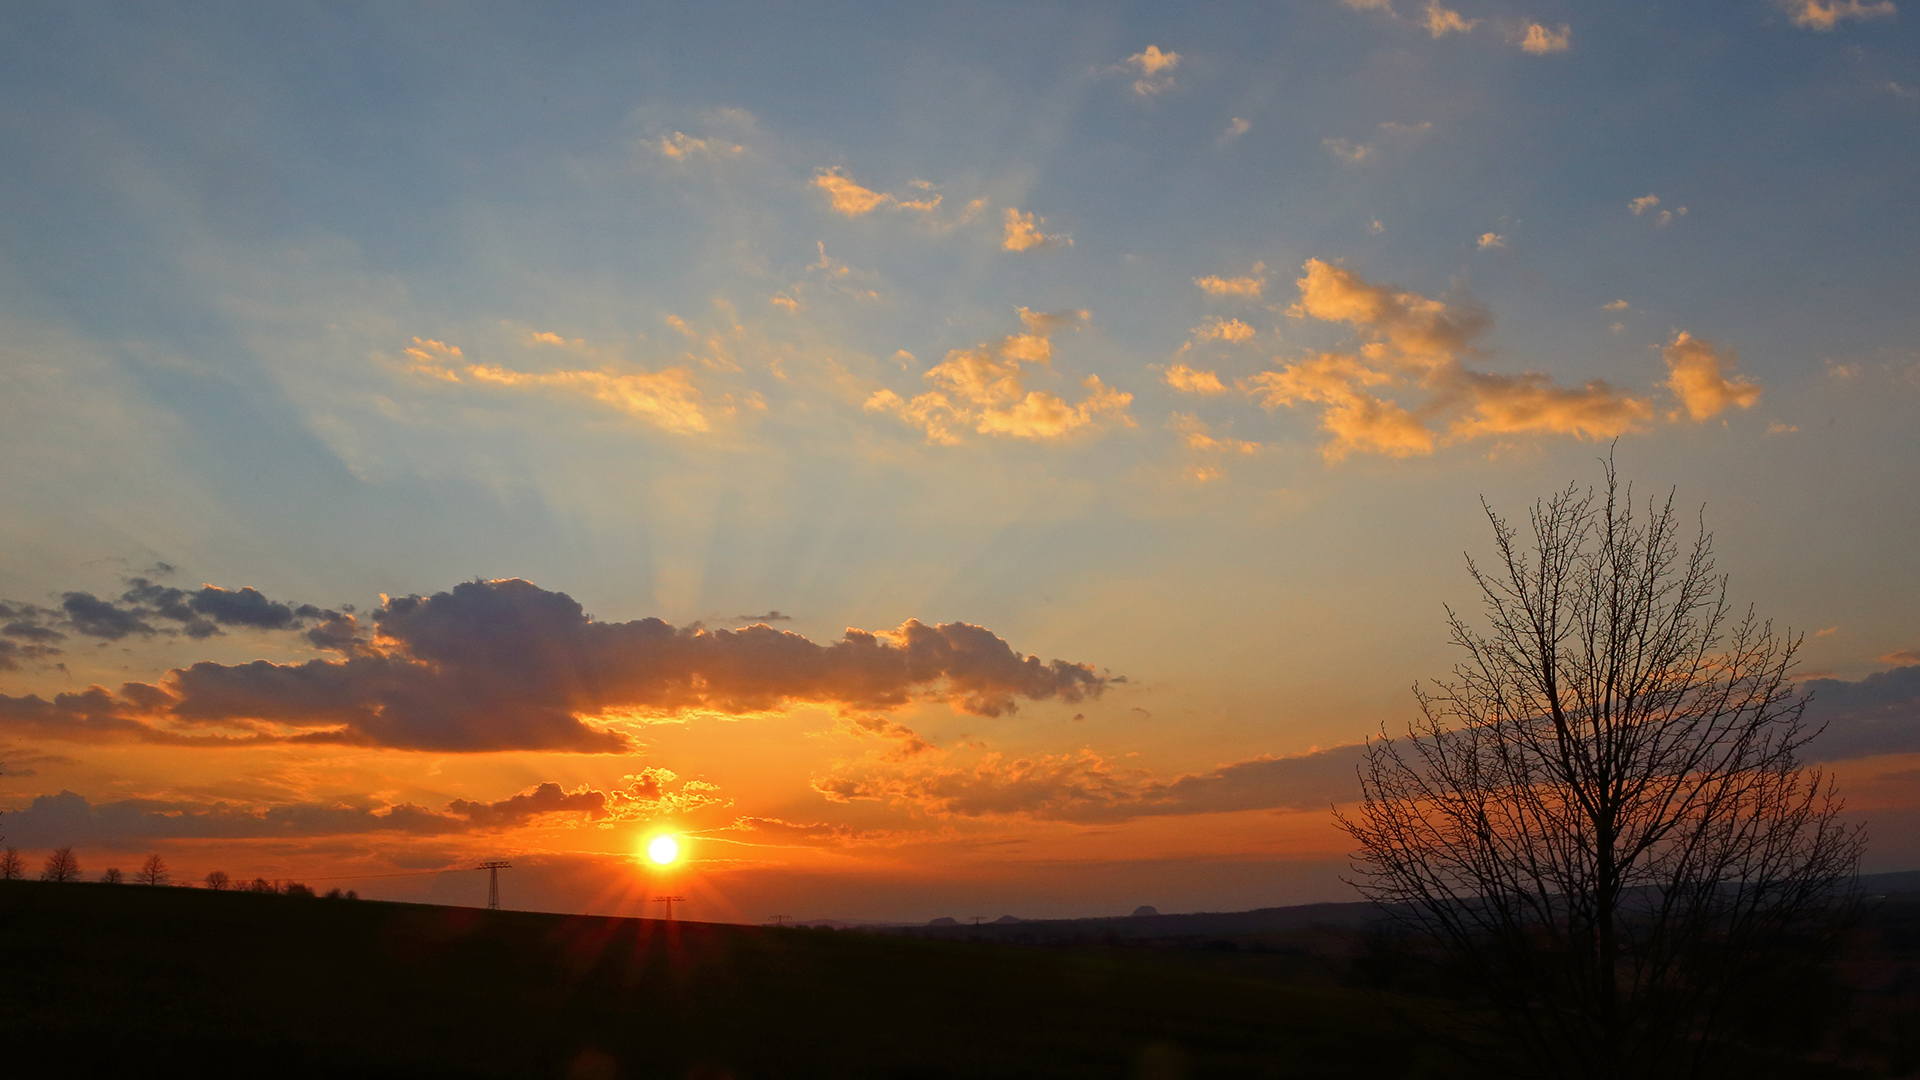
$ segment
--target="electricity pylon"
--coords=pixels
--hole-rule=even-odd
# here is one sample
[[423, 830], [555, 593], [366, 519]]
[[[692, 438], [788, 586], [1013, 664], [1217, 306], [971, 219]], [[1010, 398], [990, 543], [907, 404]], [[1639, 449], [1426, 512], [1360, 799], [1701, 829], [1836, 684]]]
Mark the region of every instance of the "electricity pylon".
[[654, 902], [661, 902], [667, 904], [665, 918], [669, 920], [673, 919], [672, 908], [673, 903], [686, 901], [686, 897], [675, 895], [669, 895], [665, 896], [655, 896]]
[[511, 863], [504, 861], [487, 861], [474, 869], [485, 869], [489, 871], [489, 881], [488, 910], [499, 910], [500, 906], [497, 874], [499, 869], [511, 868]]

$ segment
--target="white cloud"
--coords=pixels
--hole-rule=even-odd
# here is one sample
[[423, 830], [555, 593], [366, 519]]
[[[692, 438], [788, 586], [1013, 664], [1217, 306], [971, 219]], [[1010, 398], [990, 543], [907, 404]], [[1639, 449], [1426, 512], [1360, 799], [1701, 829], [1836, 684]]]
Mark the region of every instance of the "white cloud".
[[1251, 126], [1250, 121], [1239, 117], [1234, 117], [1220, 137], [1220, 141], [1225, 142], [1234, 140], [1248, 132]]

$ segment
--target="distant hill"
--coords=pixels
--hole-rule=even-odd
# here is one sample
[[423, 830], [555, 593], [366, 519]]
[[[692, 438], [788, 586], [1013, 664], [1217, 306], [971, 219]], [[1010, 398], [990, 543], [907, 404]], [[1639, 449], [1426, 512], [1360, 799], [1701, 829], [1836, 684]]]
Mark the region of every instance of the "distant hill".
[[[1250, 970], [1216, 971], [1137, 961], [1103, 950], [1021, 949], [854, 933], [544, 914], [123, 885], [0, 882], [0, 1049], [10, 1076], [193, 1074], [198, 1076], [351, 1077], [914, 1077], [1308, 1076], [1335, 1079], [1436, 1073], [1430, 1050], [1380, 1024], [1373, 1001], [1354, 991], [1290, 985]], [[969, 929], [1011, 932], [1031, 923]]]

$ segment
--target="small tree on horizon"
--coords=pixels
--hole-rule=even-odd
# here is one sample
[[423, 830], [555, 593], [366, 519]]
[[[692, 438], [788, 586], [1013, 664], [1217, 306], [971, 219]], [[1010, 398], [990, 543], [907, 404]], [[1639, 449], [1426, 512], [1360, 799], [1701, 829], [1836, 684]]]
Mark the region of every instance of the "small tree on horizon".
[[1864, 839], [1839, 821], [1841, 803], [1831, 782], [1801, 764], [1798, 753], [1814, 735], [1790, 677], [1799, 640], [1729, 606], [1704, 525], [1691, 545], [1681, 544], [1672, 495], [1637, 514], [1608, 460], [1602, 495], [1572, 486], [1532, 508], [1530, 543], [1485, 504], [1499, 556], [1489, 569], [1467, 560], [1490, 629], [1477, 630], [1448, 608], [1451, 641], [1466, 654], [1450, 679], [1416, 691], [1421, 714], [1403, 737], [1370, 739], [1360, 775], [1363, 802], [1338, 822], [1358, 842], [1356, 888], [1394, 913], [1446, 971], [1482, 1000], [1526, 1061], [1525, 1075], [1606, 1079], [1712, 1075], [1753, 1017], [1780, 1005], [1772, 979], [1796, 959], [1787, 944], [1822, 940], [1843, 912]]
[[0, 880], [19, 880], [23, 878], [25, 873], [24, 862], [17, 847], [10, 846], [0, 852]]
[[207, 888], [216, 891], [222, 891], [230, 887], [231, 882], [227, 873], [221, 870], [214, 870], [206, 874], [204, 880]]
[[108, 884], [120, 884], [124, 883], [124, 875], [119, 869], [111, 867], [104, 871], [99, 879], [101, 883]]
[[40, 880], [51, 882], [72, 882], [80, 880], [81, 869], [71, 847], [64, 846], [57, 849], [45, 859]]
[[151, 886], [163, 886], [170, 883], [171, 876], [167, 866], [161, 855], [157, 852], [149, 854], [136, 874], [135, 881], [140, 884]]

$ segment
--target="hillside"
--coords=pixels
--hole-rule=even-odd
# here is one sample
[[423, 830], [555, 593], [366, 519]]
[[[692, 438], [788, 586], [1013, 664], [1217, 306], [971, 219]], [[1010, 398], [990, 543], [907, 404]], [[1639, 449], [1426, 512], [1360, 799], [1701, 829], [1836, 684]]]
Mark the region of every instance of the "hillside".
[[190, 1069], [201, 1075], [672, 1077], [1221, 1076], [1379, 1077], [1433, 1075], [1430, 1052], [1393, 1033], [1362, 994], [1231, 973], [1134, 962], [1112, 950], [1050, 950], [817, 931], [540, 914], [142, 887], [0, 883], [0, 1022], [8, 1064], [37, 1074]]

